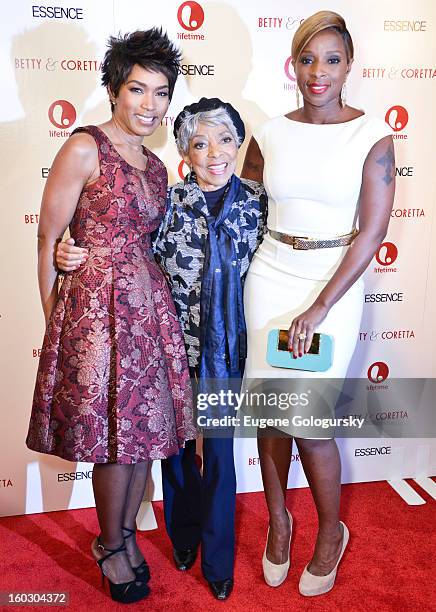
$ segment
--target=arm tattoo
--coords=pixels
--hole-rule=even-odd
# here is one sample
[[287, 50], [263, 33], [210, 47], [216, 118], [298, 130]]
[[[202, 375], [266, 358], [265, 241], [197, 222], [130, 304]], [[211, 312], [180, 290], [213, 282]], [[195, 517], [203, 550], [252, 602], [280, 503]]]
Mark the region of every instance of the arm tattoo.
[[395, 169], [393, 148], [393, 144], [391, 142], [387, 148], [386, 152], [383, 156], [376, 160], [377, 164], [384, 166], [385, 170], [385, 174], [382, 180], [387, 186], [393, 181]]

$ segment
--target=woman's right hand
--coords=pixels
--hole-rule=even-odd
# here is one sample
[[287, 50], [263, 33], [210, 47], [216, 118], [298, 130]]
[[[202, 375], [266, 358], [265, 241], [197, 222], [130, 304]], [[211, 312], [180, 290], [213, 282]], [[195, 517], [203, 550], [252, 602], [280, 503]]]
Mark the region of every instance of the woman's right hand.
[[58, 243], [56, 251], [56, 264], [59, 269], [65, 272], [70, 272], [79, 268], [87, 259], [89, 255], [87, 250], [88, 249], [74, 246], [75, 242], [74, 238], [69, 238], [65, 241]]

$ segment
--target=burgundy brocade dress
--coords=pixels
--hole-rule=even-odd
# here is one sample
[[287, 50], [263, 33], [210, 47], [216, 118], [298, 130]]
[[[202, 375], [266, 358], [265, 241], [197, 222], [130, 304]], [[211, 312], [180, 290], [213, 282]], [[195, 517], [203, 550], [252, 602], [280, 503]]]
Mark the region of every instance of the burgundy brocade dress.
[[147, 149], [148, 164], [145, 172], [130, 166], [117, 152], [104, 132], [93, 125], [74, 131], [88, 133], [95, 139], [98, 149], [101, 174], [98, 180], [83, 189], [69, 229], [77, 245], [89, 249], [89, 259], [79, 269], [66, 275], [45, 334], [37, 376], [27, 442], [27, 446], [34, 451], [56, 455], [71, 461], [130, 464], [153, 459], [163, 459], [177, 453], [186, 440], [197, 437], [192, 415], [192, 399], [187, 359], [181, 329], [167, 283], [153, 256], [150, 233], [159, 226], [166, 207], [167, 174], [164, 164]]

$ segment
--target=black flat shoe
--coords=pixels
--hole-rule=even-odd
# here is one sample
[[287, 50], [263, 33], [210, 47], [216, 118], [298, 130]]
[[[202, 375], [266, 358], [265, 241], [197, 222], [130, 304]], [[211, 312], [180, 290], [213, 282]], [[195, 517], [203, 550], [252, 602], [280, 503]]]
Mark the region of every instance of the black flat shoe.
[[[144, 582], [149, 582], [151, 576], [149, 567], [145, 559], [140, 565], [136, 567], [132, 567], [136, 577]], [[136, 533], [136, 531], [126, 527], [122, 527], [123, 530], [128, 532], [128, 536], [124, 536], [125, 541], [127, 539]]]
[[181, 571], [185, 571], [190, 569], [193, 565], [196, 559], [197, 555], [197, 548], [193, 549], [189, 549], [183, 550], [173, 549], [173, 556], [177, 569]]
[[229, 578], [221, 581], [208, 581], [209, 586], [212, 593], [216, 599], [221, 600], [226, 600], [231, 594], [234, 586], [234, 582], [233, 578]]
[[122, 583], [112, 583], [107, 577], [104, 572], [103, 567], [104, 562], [112, 556], [118, 553], [127, 551], [124, 544], [116, 549], [109, 549], [102, 544], [100, 537], [98, 537], [97, 540], [98, 547], [109, 554], [100, 559], [96, 560], [101, 570], [102, 584], [104, 587], [104, 579], [107, 578], [109, 584], [110, 592], [112, 600], [122, 603], [132, 603], [137, 602], [147, 597], [150, 593], [150, 589], [146, 582], [141, 581], [136, 578], [130, 582]]

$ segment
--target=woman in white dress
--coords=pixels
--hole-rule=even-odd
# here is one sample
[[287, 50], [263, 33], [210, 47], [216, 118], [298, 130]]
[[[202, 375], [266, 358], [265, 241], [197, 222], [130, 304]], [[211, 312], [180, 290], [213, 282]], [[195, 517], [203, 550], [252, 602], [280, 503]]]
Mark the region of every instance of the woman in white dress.
[[[244, 177], [264, 182], [269, 198], [268, 233], [253, 259], [245, 284], [245, 310], [248, 332], [247, 378], [321, 377], [320, 373], [274, 368], [266, 363], [267, 335], [271, 329], [289, 328], [289, 346], [296, 361], [310, 348], [314, 331], [334, 336], [333, 366], [322, 375], [332, 378], [344, 378], [357, 341], [363, 302], [363, 284], [360, 278], [386, 235], [394, 194], [394, 149], [387, 124], [345, 104], [345, 82], [353, 62], [353, 43], [342, 16], [323, 10], [305, 20], [295, 34], [292, 45], [293, 64], [303, 104], [301, 108], [268, 121], [256, 130], [248, 148], [243, 173]], [[319, 528], [313, 555], [300, 578], [299, 593], [309, 596], [324, 593], [333, 588], [337, 568], [348, 540], [348, 529], [339, 519], [341, 465], [335, 439], [305, 439], [292, 430], [276, 431], [258, 438], [259, 455], [270, 520], [263, 561], [264, 576], [269, 585], [278, 586], [285, 580], [289, 566], [289, 549], [292, 531], [292, 518], [285, 505], [293, 435], [318, 513]]]

